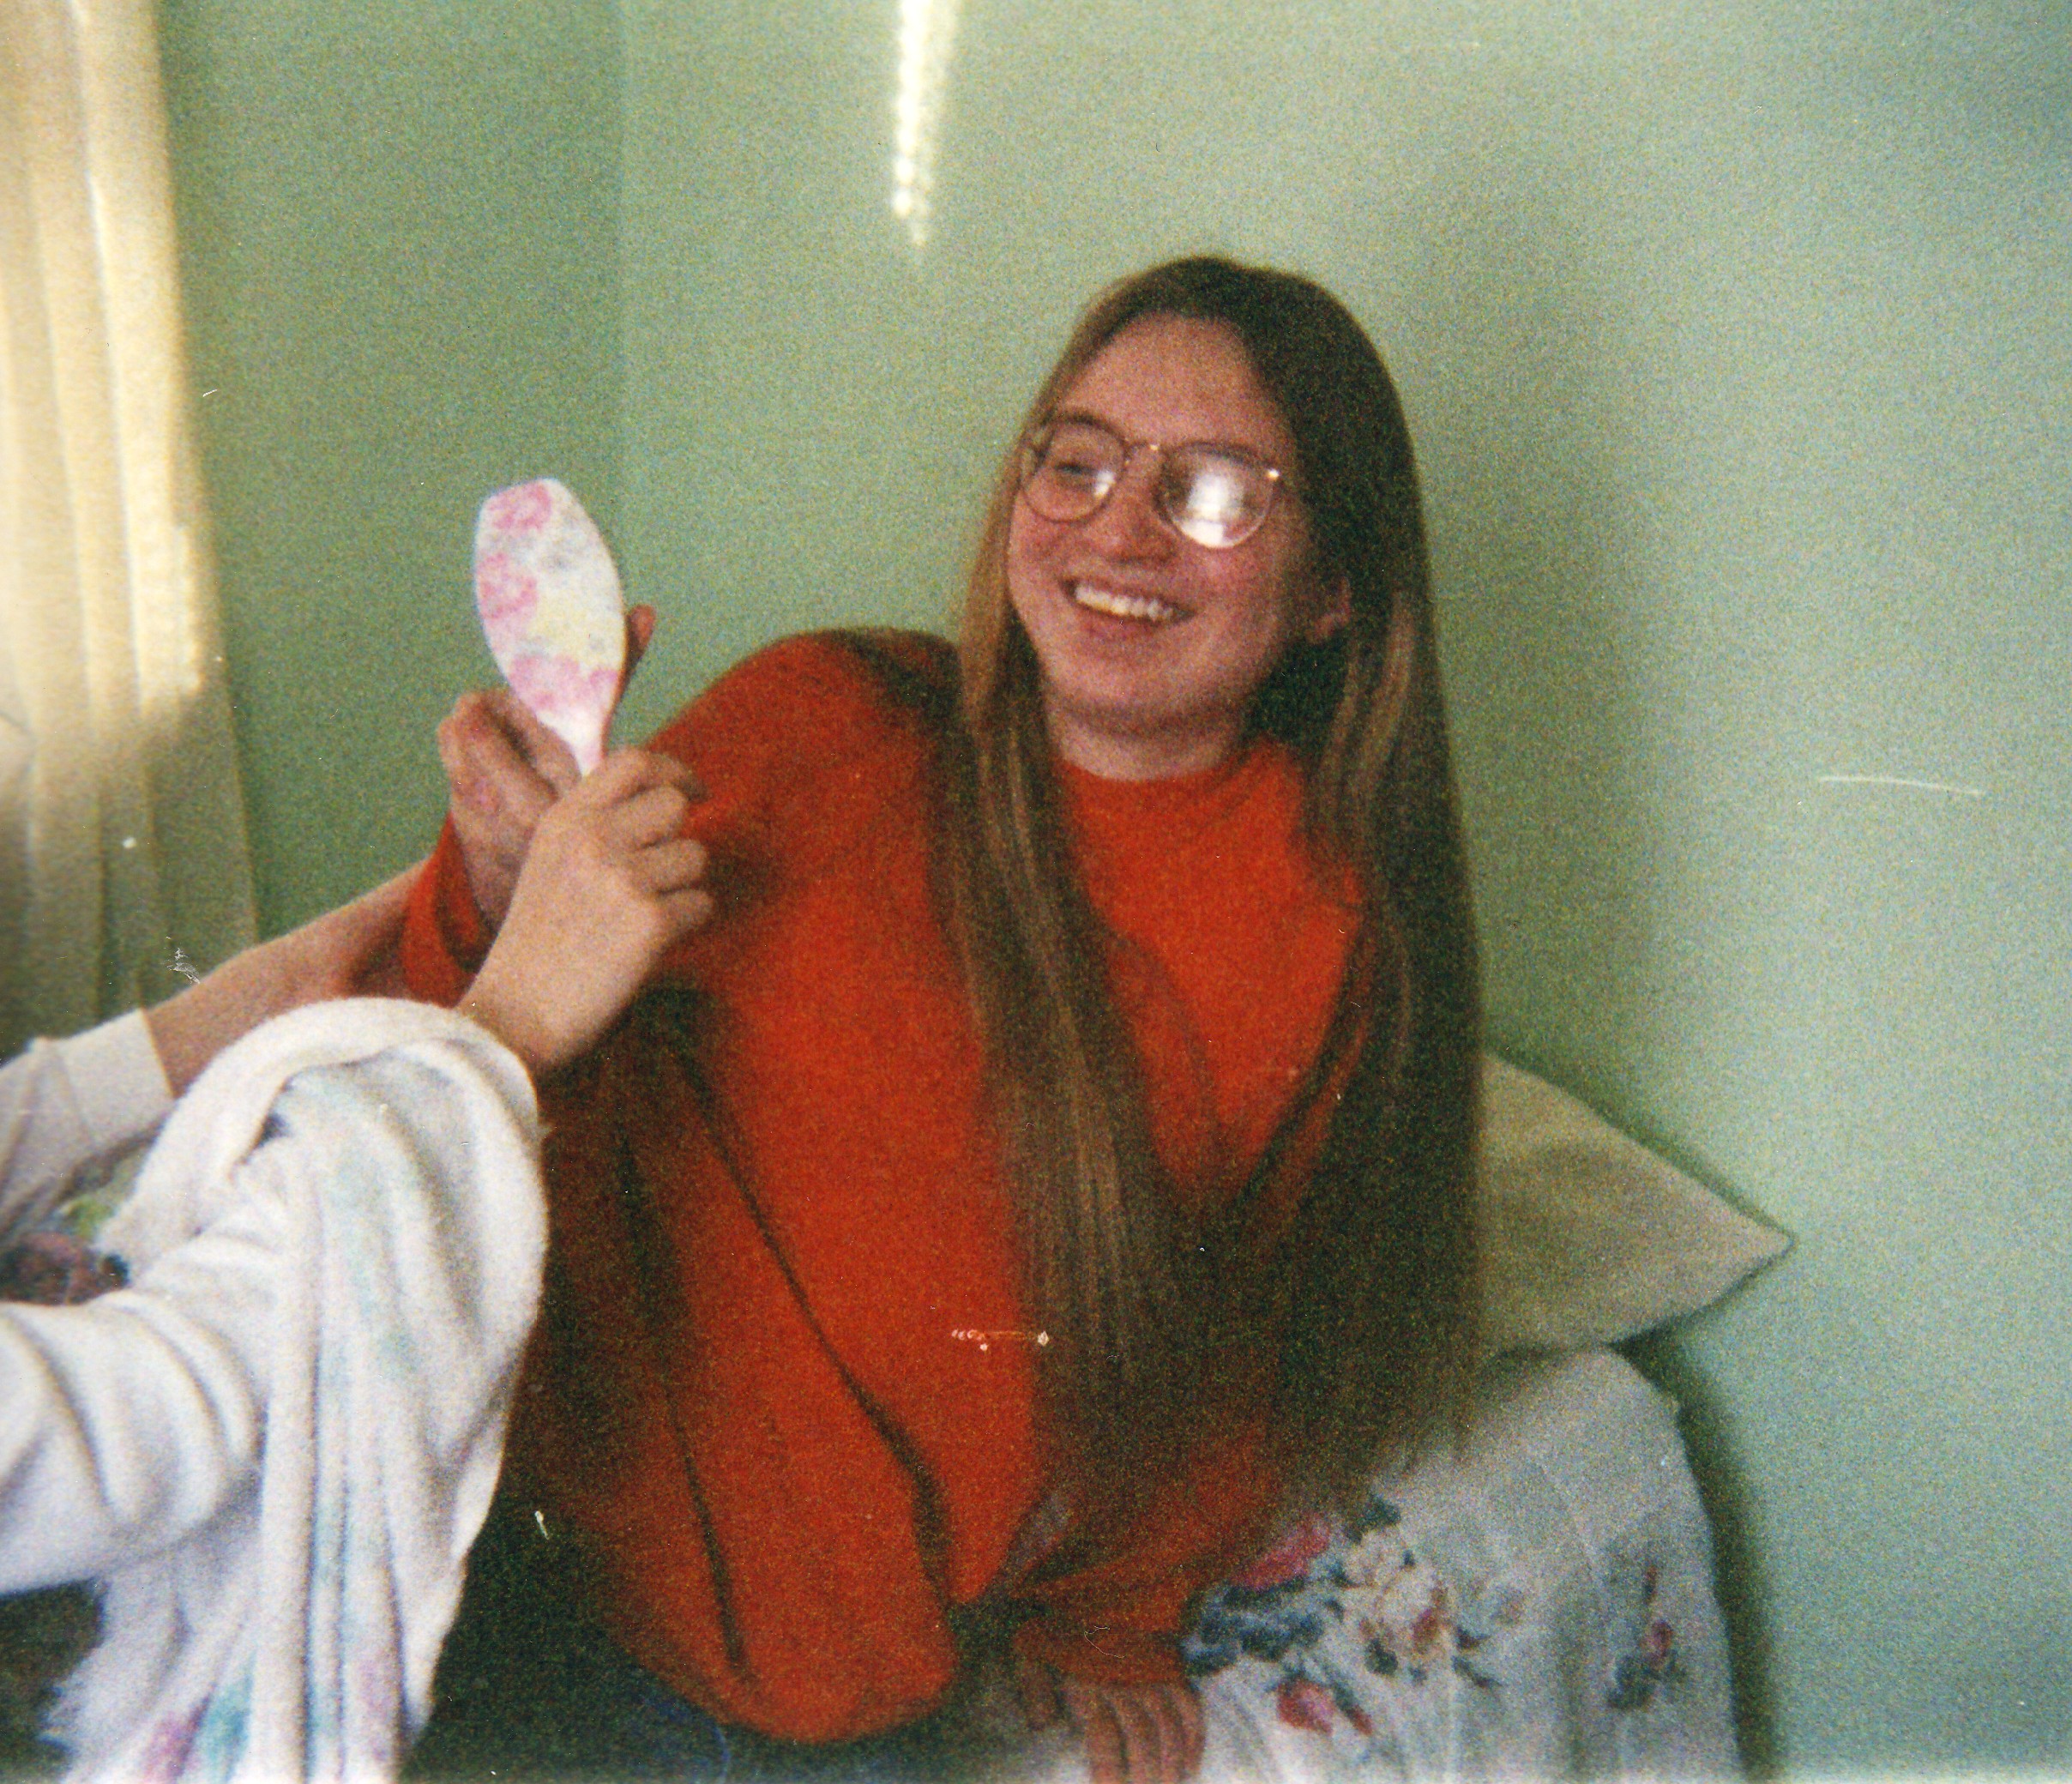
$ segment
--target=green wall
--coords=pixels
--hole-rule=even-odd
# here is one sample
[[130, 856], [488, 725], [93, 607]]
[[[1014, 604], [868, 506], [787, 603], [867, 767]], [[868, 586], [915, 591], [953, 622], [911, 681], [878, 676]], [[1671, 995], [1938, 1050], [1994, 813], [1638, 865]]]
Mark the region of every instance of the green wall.
[[1214, 246], [1308, 269], [1353, 304], [1398, 374], [1422, 451], [1497, 1043], [1798, 1235], [1788, 1263], [1647, 1357], [1681, 1393], [1719, 1521], [1753, 1758], [1793, 1774], [2072, 1768], [2072, 39], [2061, 9], [1757, 0], [1734, 8], [1305, 0], [968, 0], [948, 64], [926, 244], [891, 209], [899, 9], [733, 3], [359, 8], [348, 31], [313, 6], [173, 3], [166, 15], [190, 290], [241, 723], [267, 913], [281, 923], [420, 847], [440, 804], [428, 731], [460, 686], [485, 676], [465, 585], [469, 514], [492, 482], [552, 468], [590, 499], [663, 627], [631, 711], [637, 730], [763, 637], [835, 618], [934, 623], [947, 609], [994, 455], [1069, 319], [1098, 282], [1171, 250]]
[[614, 0], [166, 0], [160, 11], [194, 377], [214, 515], [232, 679], [262, 919], [276, 929], [339, 901], [427, 847], [444, 799], [431, 732], [459, 690], [493, 674], [474, 622], [469, 573], [474, 509], [488, 489], [551, 469], [565, 477], [609, 526], [619, 503], [619, 37]]

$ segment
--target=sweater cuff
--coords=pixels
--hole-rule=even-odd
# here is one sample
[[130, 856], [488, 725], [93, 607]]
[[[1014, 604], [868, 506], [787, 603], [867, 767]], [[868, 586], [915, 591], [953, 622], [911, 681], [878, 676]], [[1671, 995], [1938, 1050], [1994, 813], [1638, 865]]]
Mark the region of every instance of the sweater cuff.
[[407, 988], [413, 997], [450, 1007], [461, 1001], [494, 938], [475, 904], [456, 834], [449, 817], [430, 861], [411, 891], [405, 914], [401, 953]]

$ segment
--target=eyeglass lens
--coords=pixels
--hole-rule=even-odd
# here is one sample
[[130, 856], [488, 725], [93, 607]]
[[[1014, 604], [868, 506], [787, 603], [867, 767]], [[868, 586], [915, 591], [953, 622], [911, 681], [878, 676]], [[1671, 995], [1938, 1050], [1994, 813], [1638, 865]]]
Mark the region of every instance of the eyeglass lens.
[[[1164, 517], [1185, 538], [1214, 550], [1239, 545], [1263, 523], [1275, 495], [1276, 475], [1271, 468], [1229, 449], [1194, 443], [1159, 450], [1153, 497]], [[1038, 515], [1063, 523], [1087, 519], [1101, 506], [1122, 478], [1133, 449], [1106, 428], [1085, 421], [1059, 422], [1031, 443], [1023, 479], [1024, 495]]]

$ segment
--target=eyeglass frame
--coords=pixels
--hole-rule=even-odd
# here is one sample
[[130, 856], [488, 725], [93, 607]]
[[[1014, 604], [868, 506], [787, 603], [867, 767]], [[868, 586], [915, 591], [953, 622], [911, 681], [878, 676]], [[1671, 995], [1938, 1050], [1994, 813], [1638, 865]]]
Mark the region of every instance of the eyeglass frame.
[[1095, 417], [1069, 411], [1051, 414], [1027, 431], [1020, 443], [1021, 464], [1017, 479], [1017, 495], [1026, 501], [1030, 487], [1042, 467], [1052, 433], [1062, 425], [1082, 427], [1108, 437], [1121, 449], [1122, 458], [1112, 481], [1082, 513], [1069, 516], [1047, 514], [1031, 501], [1032, 512], [1058, 525], [1078, 525], [1093, 518], [1121, 486], [1139, 453], [1148, 451], [1165, 461], [1172, 454], [1197, 450], [1240, 462], [1264, 474], [1268, 492], [1256, 519], [1240, 535], [1220, 543], [1201, 539], [1184, 530], [1166, 509], [1163, 479], [1153, 479], [1152, 507], [1162, 523], [1178, 537], [1208, 551], [1233, 550], [1256, 536], [1265, 527], [1285, 486], [1292, 493], [1292, 485], [1283, 468], [1243, 448], [1214, 440], [1193, 440], [1168, 443], [1150, 440], [1131, 440]]

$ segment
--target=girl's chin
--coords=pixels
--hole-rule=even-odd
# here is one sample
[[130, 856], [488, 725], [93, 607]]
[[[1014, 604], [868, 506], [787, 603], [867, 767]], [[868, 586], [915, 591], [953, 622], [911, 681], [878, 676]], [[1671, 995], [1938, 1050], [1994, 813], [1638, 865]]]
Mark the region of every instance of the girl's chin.
[[1226, 713], [1191, 711], [1147, 696], [1141, 687], [1126, 690], [1075, 683], [1060, 687], [1045, 683], [1044, 696], [1048, 729], [1057, 752], [1076, 765], [1110, 778], [1157, 778], [1212, 767], [1230, 750], [1241, 727]]
[[1047, 711], [1125, 732], [1159, 728], [1173, 716], [1162, 690], [1149, 684], [1147, 676], [1105, 666], [1074, 665], [1060, 676], [1044, 675], [1042, 685]]

